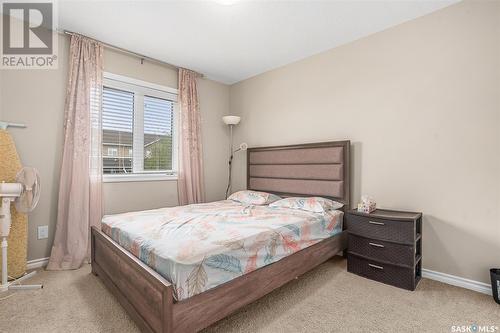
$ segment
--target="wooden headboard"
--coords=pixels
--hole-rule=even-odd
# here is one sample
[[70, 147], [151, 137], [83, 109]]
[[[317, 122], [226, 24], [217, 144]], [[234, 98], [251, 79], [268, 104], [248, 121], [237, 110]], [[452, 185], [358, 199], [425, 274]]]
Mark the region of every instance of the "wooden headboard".
[[280, 146], [249, 148], [247, 152], [247, 189], [274, 193], [283, 196], [321, 196], [344, 203], [345, 207], [350, 208], [350, 141], [339, 141]]

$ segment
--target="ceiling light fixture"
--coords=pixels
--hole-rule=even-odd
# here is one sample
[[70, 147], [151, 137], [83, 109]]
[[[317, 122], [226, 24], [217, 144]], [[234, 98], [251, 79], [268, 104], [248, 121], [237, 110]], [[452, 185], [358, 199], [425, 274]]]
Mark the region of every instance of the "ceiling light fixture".
[[232, 5], [238, 2], [240, 0], [213, 0], [217, 3], [223, 5], [228, 5], [226, 6]]

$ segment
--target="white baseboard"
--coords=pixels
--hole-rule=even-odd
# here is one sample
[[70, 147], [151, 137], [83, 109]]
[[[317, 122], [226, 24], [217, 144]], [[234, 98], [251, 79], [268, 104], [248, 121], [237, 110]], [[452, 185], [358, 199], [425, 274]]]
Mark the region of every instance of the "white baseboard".
[[422, 277], [434, 280], [448, 284], [460, 287], [482, 293], [492, 296], [492, 292], [491, 285], [485, 283], [464, 278], [452, 275], [434, 271], [426, 269], [422, 269]]
[[30, 270], [44, 267], [48, 264], [49, 258], [47, 257], [48, 258], [43, 258], [31, 260], [27, 262], [27, 270]]
[[[492, 295], [491, 285], [489, 284], [464, 278], [444, 273], [434, 271], [426, 269], [422, 269], [422, 277], [433, 280], [456, 286], [471, 290], [489, 295]], [[45, 267], [48, 263], [49, 259], [48, 257], [27, 261], [27, 269], [30, 270]]]

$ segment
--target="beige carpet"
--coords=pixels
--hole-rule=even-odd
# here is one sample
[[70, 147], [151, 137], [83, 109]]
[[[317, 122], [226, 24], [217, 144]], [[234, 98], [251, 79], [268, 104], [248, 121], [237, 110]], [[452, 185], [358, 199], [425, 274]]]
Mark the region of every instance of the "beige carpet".
[[[489, 325], [500, 326], [500, 306], [495, 303], [492, 297], [463, 289], [424, 279], [414, 293], [371, 281], [346, 272], [345, 259], [335, 258], [240, 311], [206, 330], [208, 332], [423, 332], [451, 332], [451, 325]], [[19, 292], [6, 299], [0, 300], [0, 332], [138, 332], [137, 328], [113, 297], [96, 277], [90, 274], [90, 268], [86, 267], [76, 271], [62, 272], [43, 272], [29, 282], [44, 282], [44, 290]]]

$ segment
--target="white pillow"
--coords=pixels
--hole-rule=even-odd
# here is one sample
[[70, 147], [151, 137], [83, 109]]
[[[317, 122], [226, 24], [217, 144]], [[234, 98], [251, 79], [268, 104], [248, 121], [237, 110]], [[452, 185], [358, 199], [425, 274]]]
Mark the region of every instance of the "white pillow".
[[269, 207], [278, 207], [296, 209], [304, 210], [319, 213], [323, 213], [329, 210], [334, 210], [342, 208], [343, 204], [335, 201], [320, 197], [289, 197], [273, 202]]
[[267, 205], [281, 199], [281, 197], [270, 193], [264, 192], [254, 191], [248, 190], [239, 191], [234, 193], [229, 196], [228, 200], [236, 201], [244, 204], [259, 205]]

